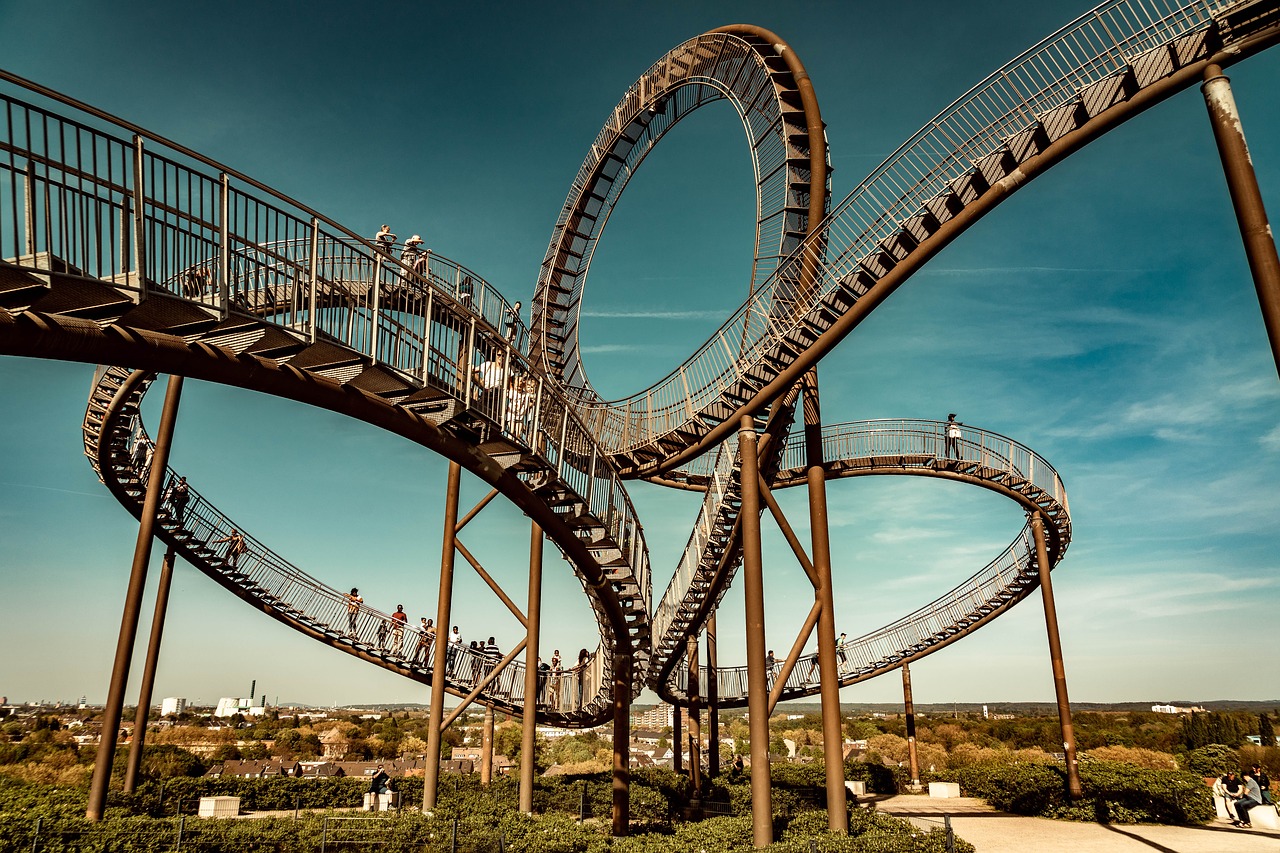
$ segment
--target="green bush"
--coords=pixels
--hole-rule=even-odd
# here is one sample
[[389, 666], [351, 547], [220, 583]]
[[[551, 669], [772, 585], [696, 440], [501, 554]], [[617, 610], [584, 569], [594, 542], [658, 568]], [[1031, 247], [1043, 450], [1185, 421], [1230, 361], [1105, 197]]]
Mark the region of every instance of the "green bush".
[[1210, 792], [1200, 777], [1185, 772], [1153, 770], [1109, 762], [1085, 762], [1080, 765], [1083, 798], [1073, 803], [1066, 794], [1066, 770], [1058, 765], [1011, 763], [979, 764], [957, 769], [955, 775], [966, 795], [983, 798], [997, 808], [1011, 813], [1114, 823], [1146, 822], [1177, 825], [1201, 824], [1211, 819], [1214, 813]]
[[866, 781], [868, 793], [893, 794], [898, 792], [900, 788], [900, 781], [898, 777], [902, 771], [898, 768], [892, 768], [876, 763], [869, 763], [857, 761], [851, 758], [845, 762], [845, 779], [853, 781]]
[[1187, 753], [1184, 766], [1187, 771], [1202, 777], [1221, 776], [1230, 770], [1237, 770], [1240, 766], [1240, 757], [1237, 751], [1222, 744], [1210, 744]]

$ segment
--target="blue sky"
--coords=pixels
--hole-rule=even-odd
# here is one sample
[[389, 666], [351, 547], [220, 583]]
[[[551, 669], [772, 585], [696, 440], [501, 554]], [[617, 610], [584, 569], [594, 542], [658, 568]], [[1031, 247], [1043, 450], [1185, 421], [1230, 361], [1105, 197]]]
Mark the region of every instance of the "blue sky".
[[[1235, 656], [1271, 645], [1280, 603], [1276, 483], [1280, 476], [1280, 391], [1199, 92], [1193, 89], [1118, 129], [1027, 186], [933, 261], [822, 363], [825, 420], [947, 415], [1024, 441], [1058, 467], [1070, 495], [1076, 538], [1055, 578], [1070, 694], [1078, 701], [1277, 698], [1280, 665], [1262, 651], [1244, 665]], [[993, 69], [1089, 7], [1082, 3], [790, 3], [534, 4], [351, 4], [194, 4], [180, 17], [168, 3], [0, 3], [0, 64], [199, 150], [371, 235], [382, 222], [473, 268], [526, 306], [563, 195], [605, 116], [632, 81], [673, 45], [735, 20], [770, 27], [789, 41], [809, 67], [828, 127], [837, 200], [918, 127]], [[434, 616], [445, 462], [423, 449], [338, 415], [226, 387], [187, 383], [173, 461], [202, 493], [303, 569], [338, 588], [358, 585], [371, 605]], [[136, 526], [92, 475], [79, 434], [92, 366], [1, 358], [0, 470], [0, 693], [21, 700], [104, 697]], [[657, 148], [631, 183], [598, 251], [584, 308], [588, 372], [603, 394], [631, 393], [675, 367], [743, 298], [749, 273], [753, 215], [750, 165], [737, 118], [723, 104], [694, 114]], [[1023, 520], [1013, 504], [975, 488], [903, 478], [869, 478], [830, 486], [838, 629], [857, 636], [924, 604], [982, 566], [1012, 540]], [[272, 700], [318, 703], [426, 701], [428, 690], [307, 640], [245, 606], [185, 564], [177, 571], [156, 694], [205, 700], [246, 693], [253, 678]], [[1039, 597], [912, 668], [917, 702], [1053, 699]], [[1280, 218], [1280, 51], [1230, 69], [1267, 205]], [[638, 483], [630, 488], [648, 535], [659, 596], [686, 540], [698, 497]], [[528, 534], [522, 517], [497, 501], [464, 539], [517, 600], [523, 596]], [[780, 536], [766, 527], [768, 646], [788, 649], [811, 600]], [[592, 619], [566, 563], [548, 552], [543, 652], [596, 645]], [[516, 622], [462, 565], [453, 611], [467, 638], [495, 635], [504, 650], [518, 639]], [[728, 593], [720, 621], [722, 663], [741, 663], [741, 590]], [[844, 690], [846, 701], [899, 701], [901, 682], [893, 675]], [[802, 496], [782, 500], [803, 530]], [[463, 501], [485, 491], [471, 481]]]

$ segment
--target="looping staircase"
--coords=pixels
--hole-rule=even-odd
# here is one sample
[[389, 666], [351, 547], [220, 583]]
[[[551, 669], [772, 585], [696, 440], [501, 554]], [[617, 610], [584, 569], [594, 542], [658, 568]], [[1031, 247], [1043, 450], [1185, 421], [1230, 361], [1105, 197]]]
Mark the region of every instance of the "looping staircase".
[[[431, 651], [415, 626], [398, 623], [391, 616], [362, 603], [353, 610], [343, 593], [322, 583], [265, 546], [205, 499], [194, 487], [189, 487], [189, 501], [181, 512], [173, 505], [171, 488], [179, 476], [170, 468], [165, 474], [162, 506], [158, 519], [158, 536], [198, 569], [238, 597], [290, 627], [342, 651], [419, 682], [430, 683], [433, 676]], [[148, 473], [135, 449], [146, 434], [139, 415], [140, 404], [156, 375], [114, 366], [97, 370], [84, 423], [85, 452], [102, 480], [134, 515], [141, 516]], [[596, 725], [610, 716], [611, 684], [603, 678], [603, 657], [596, 652], [583, 670], [546, 679], [539, 714], [553, 724], [569, 727]], [[514, 659], [477, 698], [503, 712], [521, 714], [524, 700], [524, 664]], [[464, 698], [496, 662], [465, 648], [459, 651], [447, 675], [446, 691]], [[234, 558], [223, 540], [237, 530], [243, 536], [247, 550]]]
[[[1045, 460], [1026, 447], [998, 434], [965, 426], [954, 453], [946, 444], [944, 422], [909, 420], [879, 420], [827, 425], [822, 434], [824, 472], [828, 480], [870, 475], [911, 475], [956, 480], [984, 487], [1013, 499], [1028, 512], [1042, 512], [1047, 520], [1046, 543], [1051, 567], [1059, 562], [1071, 540], [1071, 524], [1066, 493], [1058, 474]], [[872, 678], [941, 648], [999, 615], [1038, 587], [1040, 569], [1028, 527], [1024, 527], [1012, 544], [979, 571], [931, 603], [882, 628], [847, 642], [839, 652], [841, 686]], [[732, 521], [740, 508], [740, 491], [726, 490], [724, 499], [733, 510], [716, 516], [719, 524], [707, 538], [692, 537], [684, 558], [702, 569], [702, 573], [676, 574], [659, 604], [654, 621], [655, 650], [650, 684], [666, 701], [687, 701], [688, 677], [678, 642], [663, 643], [667, 637], [683, 637], [700, 630], [707, 614], [725, 590], [708, 568], [741, 556], [729, 553]], [[772, 488], [778, 490], [807, 484], [805, 436], [791, 435], [780, 455]], [[782, 699], [815, 695], [820, 688], [816, 653], [800, 657], [783, 690]], [[746, 667], [718, 667], [715, 673], [718, 702], [727, 707], [747, 704]], [[710, 673], [703, 669], [700, 695], [706, 696]], [[788, 561], [779, 570], [798, 572]], [[833, 562], [833, 574], [838, 575], [842, 566]]]

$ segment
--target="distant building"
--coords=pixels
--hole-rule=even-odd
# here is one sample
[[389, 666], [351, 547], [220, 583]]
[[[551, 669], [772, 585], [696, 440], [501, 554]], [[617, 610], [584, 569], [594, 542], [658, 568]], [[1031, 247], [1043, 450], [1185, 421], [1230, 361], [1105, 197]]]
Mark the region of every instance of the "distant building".
[[162, 700], [161, 712], [161, 716], [167, 716], [180, 714], [185, 712], [187, 706], [187, 702], [186, 698], [180, 697], [168, 697]]
[[246, 716], [259, 716], [265, 714], [266, 706], [266, 696], [254, 700], [235, 697], [221, 697], [213, 714], [214, 718], [229, 717], [239, 714]]
[[659, 705], [640, 713], [632, 716], [632, 729], [655, 729], [660, 730], [665, 727], [673, 726], [673, 707], [669, 705]]
[[1205, 709], [1199, 706], [1189, 707], [1181, 707], [1170, 705], [1154, 705], [1150, 708], [1154, 713], [1177, 714], [1204, 713]]

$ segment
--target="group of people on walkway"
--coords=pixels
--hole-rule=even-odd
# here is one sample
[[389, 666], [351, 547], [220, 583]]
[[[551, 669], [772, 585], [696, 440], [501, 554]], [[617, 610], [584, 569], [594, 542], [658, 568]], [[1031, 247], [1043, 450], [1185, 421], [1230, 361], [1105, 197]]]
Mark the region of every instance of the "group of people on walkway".
[[1222, 797], [1233, 827], [1252, 827], [1249, 816], [1250, 811], [1257, 806], [1271, 805], [1270, 779], [1260, 765], [1254, 763], [1249, 769], [1238, 775], [1235, 771], [1230, 771], [1218, 779], [1213, 786], [1214, 793]]
[[[434, 667], [433, 651], [437, 640], [437, 628], [432, 618], [420, 617], [420, 624], [412, 629], [408, 627], [409, 618], [402, 605], [398, 605], [388, 618], [374, 613], [374, 645], [377, 650], [430, 670]], [[482, 641], [465, 641], [458, 625], [454, 625], [446, 636], [446, 675], [452, 681], [474, 687], [487, 677], [502, 660], [503, 654], [493, 635]], [[584, 648], [579, 652], [577, 664], [563, 668], [559, 650], [555, 650], [549, 664], [538, 658], [538, 703], [555, 711], [573, 700], [564, 690], [565, 678], [573, 678], [578, 706], [582, 704], [590, 653]], [[354, 639], [361, 639], [360, 615], [364, 600], [354, 586], [343, 598], [347, 616], [347, 635]], [[510, 695], [513, 682], [506, 678], [500, 678], [488, 691], [497, 695]]]

